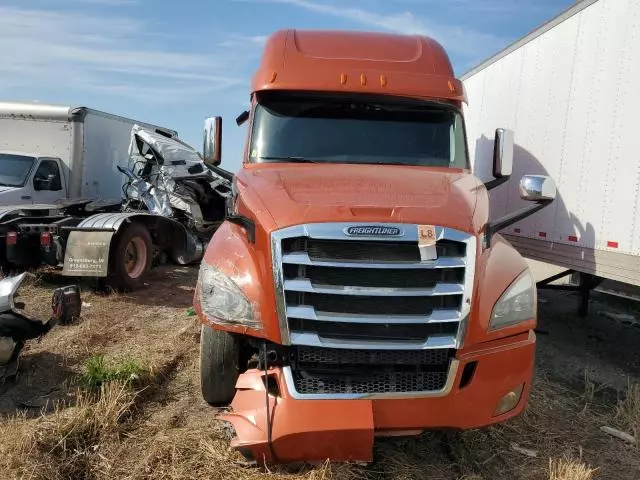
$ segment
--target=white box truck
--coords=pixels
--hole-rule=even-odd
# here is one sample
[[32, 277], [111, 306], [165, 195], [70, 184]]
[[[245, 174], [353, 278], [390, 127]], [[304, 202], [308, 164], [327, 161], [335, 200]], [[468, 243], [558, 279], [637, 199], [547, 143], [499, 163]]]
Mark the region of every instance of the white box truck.
[[[567, 269], [549, 280], [558, 279], [564, 273], [578, 273], [582, 302], [579, 312], [586, 314], [589, 291], [604, 279], [640, 287], [640, 157], [638, 153], [637, 118], [640, 106], [640, 3], [636, 0], [583, 0], [462, 76], [469, 103], [465, 108], [470, 155], [477, 176], [482, 179], [491, 178], [494, 126], [499, 124], [515, 131], [514, 177], [526, 172], [550, 175], [557, 183], [558, 197], [552, 206], [516, 223], [504, 231], [505, 237], [526, 257]], [[492, 217], [498, 218], [522, 203], [516, 184], [506, 183], [497, 187], [490, 197]]]
[[84, 198], [121, 199], [124, 175], [116, 167], [127, 163], [131, 129], [136, 124], [174, 138], [178, 135], [176, 131], [85, 107], [59, 106], [30, 103], [0, 102], [0, 205], [51, 204], [64, 199]]

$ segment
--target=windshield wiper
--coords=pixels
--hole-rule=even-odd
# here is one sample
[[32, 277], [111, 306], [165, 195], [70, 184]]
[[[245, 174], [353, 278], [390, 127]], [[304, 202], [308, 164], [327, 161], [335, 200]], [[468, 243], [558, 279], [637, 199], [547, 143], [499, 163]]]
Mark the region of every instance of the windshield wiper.
[[301, 163], [317, 163], [316, 161], [308, 158], [297, 156], [261, 156], [258, 158], [265, 160], [277, 160], [290, 162]]
[[[448, 161], [445, 165], [443, 159], [435, 157], [428, 157], [426, 158], [413, 159], [409, 159], [406, 161], [379, 161], [371, 162], [371, 164], [382, 165], [392, 165], [407, 166], [430, 167], [450, 167], [451, 165]], [[431, 164], [427, 163], [417, 163], [420, 161], [426, 161], [428, 160], [433, 162]]]

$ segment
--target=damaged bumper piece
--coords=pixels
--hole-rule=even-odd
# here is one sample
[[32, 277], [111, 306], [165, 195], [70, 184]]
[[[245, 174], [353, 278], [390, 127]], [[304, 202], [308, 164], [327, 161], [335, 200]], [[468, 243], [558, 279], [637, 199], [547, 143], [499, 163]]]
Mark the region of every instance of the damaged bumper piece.
[[51, 303], [52, 311], [50, 318], [46, 319], [35, 318], [29, 315], [24, 309], [25, 305], [18, 301], [20, 288], [28, 273], [23, 273], [17, 276], [0, 279], [0, 385], [17, 374], [18, 366], [18, 357], [27, 340], [42, 337], [58, 323], [67, 324], [79, 317], [81, 310], [81, 300], [79, 287], [75, 285], [57, 288], [53, 291]]
[[216, 417], [232, 424], [236, 433], [231, 445], [249, 459], [270, 464], [279, 463], [337, 461], [371, 462], [373, 444], [375, 436], [394, 436], [415, 435], [426, 429], [464, 429], [477, 428], [504, 421], [519, 414], [526, 404], [533, 372], [535, 335], [532, 331], [511, 338], [490, 342], [471, 352], [461, 353], [450, 361], [444, 386], [438, 390], [417, 392], [355, 393], [299, 393], [303, 385], [310, 385], [301, 381], [295, 365], [285, 365], [269, 368], [267, 383], [264, 370], [251, 369], [240, 375], [236, 385], [236, 394], [231, 405], [232, 411]]

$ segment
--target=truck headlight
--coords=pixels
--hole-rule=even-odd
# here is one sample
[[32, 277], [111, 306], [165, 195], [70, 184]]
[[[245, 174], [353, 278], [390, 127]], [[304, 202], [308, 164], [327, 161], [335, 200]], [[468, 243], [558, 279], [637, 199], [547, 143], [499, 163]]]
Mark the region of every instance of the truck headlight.
[[536, 314], [536, 287], [534, 279], [529, 269], [527, 269], [509, 286], [496, 303], [493, 308], [489, 324], [489, 329], [492, 330], [512, 325], [535, 318]]
[[217, 323], [235, 326], [245, 326], [251, 328], [259, 328], [259, 323], [255, 318], [251, 304], [238, 285], [230, 278], [216, 268], [203, 261], [200, 267], [198, 281], [200, 307], [203, 313]]

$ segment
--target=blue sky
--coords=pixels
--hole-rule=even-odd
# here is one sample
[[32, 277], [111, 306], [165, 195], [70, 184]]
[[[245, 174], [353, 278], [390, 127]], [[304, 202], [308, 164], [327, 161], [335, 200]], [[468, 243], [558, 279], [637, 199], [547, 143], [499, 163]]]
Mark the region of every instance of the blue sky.
[[0, 0], [0, 100], [37, 101], [44, 103], [83, 105], [176, 129], [183, 139], [200, 149], [203, 120], [208, 115], [223, 115], [223, 167], [235, 171], [240, 165], [246, 127], [236, 127], [234, 119], [248, 104], [250, 78], [259, 61], [265, 38], [275, 30], [288, 27], [368, 30], [431, 35], [442, 43], [449, 52], [456, 72], [460, 74], [571, 5], [574, 0], [225, 0]]

